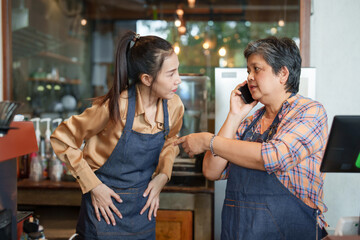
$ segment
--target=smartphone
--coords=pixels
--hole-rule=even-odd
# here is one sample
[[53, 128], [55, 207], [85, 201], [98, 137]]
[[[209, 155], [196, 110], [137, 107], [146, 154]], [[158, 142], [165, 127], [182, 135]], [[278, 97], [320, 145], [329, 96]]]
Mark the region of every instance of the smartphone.
[[245, 85], [239, 88], [239, 90], [242, 94], [241, 96], [243, 100], [246, 104], [249, 104], [253, 102], [255, 100], [252, 97], [252, 96], [248, 87], [248, 86], [247, 82]]

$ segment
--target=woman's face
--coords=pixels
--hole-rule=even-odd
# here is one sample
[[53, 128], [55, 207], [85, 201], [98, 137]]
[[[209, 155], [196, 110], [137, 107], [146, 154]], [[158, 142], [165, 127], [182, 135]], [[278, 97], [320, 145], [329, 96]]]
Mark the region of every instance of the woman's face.
[[152, 88], [152, 93], [156, 95], [157, 97], [165, 99], [170, 99], [174, 96], [179, 84], [181, 83], [181, 81], [178, 70], [179, 64], [178, 58], [176, 54], [174, 52], [173, 54], [166, 58], [163, 63], [162, 67], [159, 72], [158, 72], [156, 81], [153, 83]]
[[268, 64], [262, 56], [258, 54], [251, 54], [248, 58], [247, 62], [248, 78], [248, 85], [253, 98], [258, 101], [264, 104], [269, 102], [281, 93], [285, 90], [284, 85], [282, 84], [278, 75], [274, 74], [272, 67]]

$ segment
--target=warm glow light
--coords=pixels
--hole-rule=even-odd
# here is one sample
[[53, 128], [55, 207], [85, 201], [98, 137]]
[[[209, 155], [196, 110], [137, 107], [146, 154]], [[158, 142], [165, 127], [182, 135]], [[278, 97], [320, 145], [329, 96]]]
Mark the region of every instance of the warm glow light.
[[175, 43], [174, 46], [174, 51], [176, 54], [177, 56], [180, 52], [180, 48], [178, 43]]
[[188, 4], [190, 8], [194, 8], [195, 6], [195, 4], [196, 0], [188, 0]]
[[275, 35], [277, 33], [277, 29], [274, 27], [270, 29], [271, 34]]
[[179, 8], [179, 9], [176, 10], [176, 14], [180, 17], [182, 17], [184, 13], [184, 11], [183, 10]]
[[180, 27], [181, 25], [181, 21], [178, 19], [176, 19], [174, 23], [176, 27]]
[[195, 37], [194, 35], [194, 39], [197, 40], [200, 38], [197, 34]]
[[225, 47], [221, 47], [218, 52], [218, 54], [222, 57], [224, 57], [226, 55], [226, 51]]
[[286, 24], [285, 23], [284, 20], [279, 20], [278, 23], [279, 26], [282, 27]]
[[81, 21], [81, 25], [84, 26], [87, 24], [87, 20], [86, 19], [82, 19]]
[[209, 49], [210, 46], [209, 41], [208, 43], [207, 41], [203, 43], [202, 47], [205, 49]]
[[181, 33], [181, 35], [186, 33], [186, 27], [185, 26], [180, 26], [178, 29], [180, 35]]

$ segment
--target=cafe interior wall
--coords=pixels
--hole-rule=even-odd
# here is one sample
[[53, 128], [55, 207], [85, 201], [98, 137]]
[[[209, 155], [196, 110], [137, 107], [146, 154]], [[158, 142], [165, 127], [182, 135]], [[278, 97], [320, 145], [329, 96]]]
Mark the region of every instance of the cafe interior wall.
[[[329, 126], [331, 126], [334, 115], [360, 115], [360, 78], [358, 72], [360, 61], [360, 46], [358, 42], [360, 38], [360, 32], [356, 30], [356, 26], [360, 26], [360, 18], [358, 14], [360, 10], [360, 1], [356, 0], [336, 1], [338, 0], [318, 0], [312, 1], [311, 32], [311, 37], [310, 64], [317, 69], [316, 74], [317, 87], [316, 99], [323, 104], [327, 111]], [[326, 176], [324, 190], [324, 199], [329, 209], [325, 217], [332, 230], [336, 225], [340, 217], [349, 216], [359, 216], [360, 212], [360, 173], [327, 173]]]

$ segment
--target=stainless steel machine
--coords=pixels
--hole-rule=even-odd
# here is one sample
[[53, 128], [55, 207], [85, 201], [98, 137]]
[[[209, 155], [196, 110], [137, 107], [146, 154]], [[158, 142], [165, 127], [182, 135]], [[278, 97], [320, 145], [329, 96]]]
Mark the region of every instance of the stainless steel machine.
[[[181, 77], [182, 82], [179, 86], [177, 93], [180, 97], [184, 105], [185, 109], [182, 128], [180, 132], [180, 136], [184, 136], [193, 133], [205, 131], [208, 131], [208, 126], [207, 122], [208, 118], [207, 113], [207, 85], [210, 79], [206, 76], [195, 74], [182, 74]], [[203, 154], [200, 154], [191, 159], [180, 146], [180, 154], [175, 160], [172, 177], [172, 184], [176, 185], [197, 186], [206, 184], [206, 181], [202, 174], [202, 164]]]

